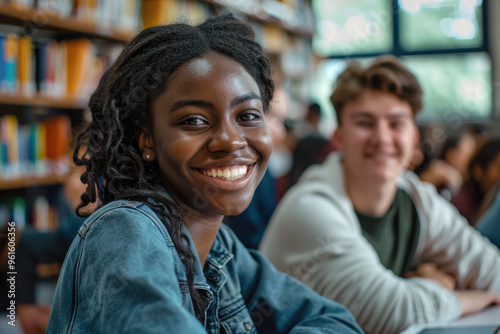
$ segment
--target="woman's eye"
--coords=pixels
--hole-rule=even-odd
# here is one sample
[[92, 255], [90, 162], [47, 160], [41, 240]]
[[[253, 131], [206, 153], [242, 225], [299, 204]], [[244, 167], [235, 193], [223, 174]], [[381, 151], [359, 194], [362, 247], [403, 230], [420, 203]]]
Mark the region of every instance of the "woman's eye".
[[241, 115], [238, 119], [238, 121], [244, 121], [242, 122], [253, 121], [259, 119], [260, 119], [260, 115], [255, 113], [248, 113]]
[[199, 118], [191, 118], [182, 122], [182, 124], [191, 125], [203, 125], [207, 123], [203, 120], [204, 119]]

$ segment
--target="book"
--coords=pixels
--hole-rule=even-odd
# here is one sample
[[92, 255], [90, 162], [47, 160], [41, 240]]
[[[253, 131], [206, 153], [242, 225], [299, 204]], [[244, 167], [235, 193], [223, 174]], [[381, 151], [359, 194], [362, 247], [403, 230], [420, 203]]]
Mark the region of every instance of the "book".
[[34, 74], [35, 90], [40, 93], [47, 92], [47, 66], [48, 42], [35, 41], [34, 44], [34, 63], [35, 61], [34, 70]]
[[18, 43], [18, 72], [19, 92], [24, 95], [29, 95], [27, 96], [34, 95], [35, 89], [33, 70], [34, 59], [33, 44], [31, 38], [28, 36], [20, 36]]
[[46, 132], [45, 141], [46, 153], [46, 157], [51, 164], [51, 169], [55, 170], [54, 164], [55, 165], [66, 159], [67, 155], [67, 149], [70, 143], [71, 129], [71, 123], [70, 118], [66, 115], [59, 115], [44, 121]]
[[89, 68], [91, 68], [94, 55], [94, 47], [89, 39], [78, 39], [74, 40], [69, 40], [64, 42], [66, 57], [66, 76], [67, 84], [66, 95], [70, 98], [81, 98], [85, 84], [88, 79]]
[[143, 0], [142, 16], [143, 28], [147, 28], [153, 26], [170, 22], [175, 17], [179, 10], [179, 5], [178, 1], [172, 0]]
[[14, 34], [10, 33], [5, 36], [4, 41], [4, 59], [3, 57], [4, 65], [4, 78], [2, 84], [1, 91], [9, 93], [16, 93], [18, 88], [17, 72], [17, 68], [18, 36]]

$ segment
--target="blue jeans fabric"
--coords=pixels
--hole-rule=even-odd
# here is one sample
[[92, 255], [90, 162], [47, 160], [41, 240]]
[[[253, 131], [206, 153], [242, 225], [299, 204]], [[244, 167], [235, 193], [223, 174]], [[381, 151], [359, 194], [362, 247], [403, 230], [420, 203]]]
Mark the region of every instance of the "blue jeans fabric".
[[202, 270], [193, 242], [186, 230], [189, 246], [195, 255], [195, 288], [201, 289], [208, 300], [204, 323], [196, 320], [187, 282], [186, 272], [167, 230], [156, 214], [146, 204], [127, 201], [116, 201], [102, 207], [86, 220], [80, 229], [67, 254], [58, 283], [47, 333], [321, 333], [363, 333], [346, 307], [322, 297], [298, 281], [276, 270], [260, 253], [246, 249], [227, 226], [222, 225]]

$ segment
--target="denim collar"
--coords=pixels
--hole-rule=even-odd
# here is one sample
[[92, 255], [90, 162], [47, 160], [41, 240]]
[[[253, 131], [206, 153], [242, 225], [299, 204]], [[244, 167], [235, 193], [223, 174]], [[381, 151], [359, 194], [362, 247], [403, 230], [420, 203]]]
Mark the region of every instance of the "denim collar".
[[220, 239], [221, 237], [219, 232], [216, 237], [213, 244], [207, 257], [207, 262], [208, 262], [219, 269], [223, 268], [234, 256], [224, 243]]

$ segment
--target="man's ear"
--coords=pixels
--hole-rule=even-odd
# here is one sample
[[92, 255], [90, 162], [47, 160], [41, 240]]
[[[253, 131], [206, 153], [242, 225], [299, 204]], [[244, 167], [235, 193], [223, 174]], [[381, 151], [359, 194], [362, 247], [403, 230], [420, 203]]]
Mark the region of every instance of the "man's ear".
[[342, 129], [341, 131], [340, 127], [337, 127], [334, 132], [332, 138], [332, 143], [336, 150], [343, 150], [342, 139]]
[[413, 128], [414, 126], [413, 132], [414, 130], [414, 135], [413, 142], [415, 148], [418, 144], [419, 144], [421, 139], [420, 132], [417, 126], [414, 123]]
[[149, 130], [143, 127], [137, 127], [136, 132], [136, 136], [138, 141], [138, 145], [142, 155], [143, 159], [147, 162], [151, 162], [155, 160], [154, 142], [152, 135]]

